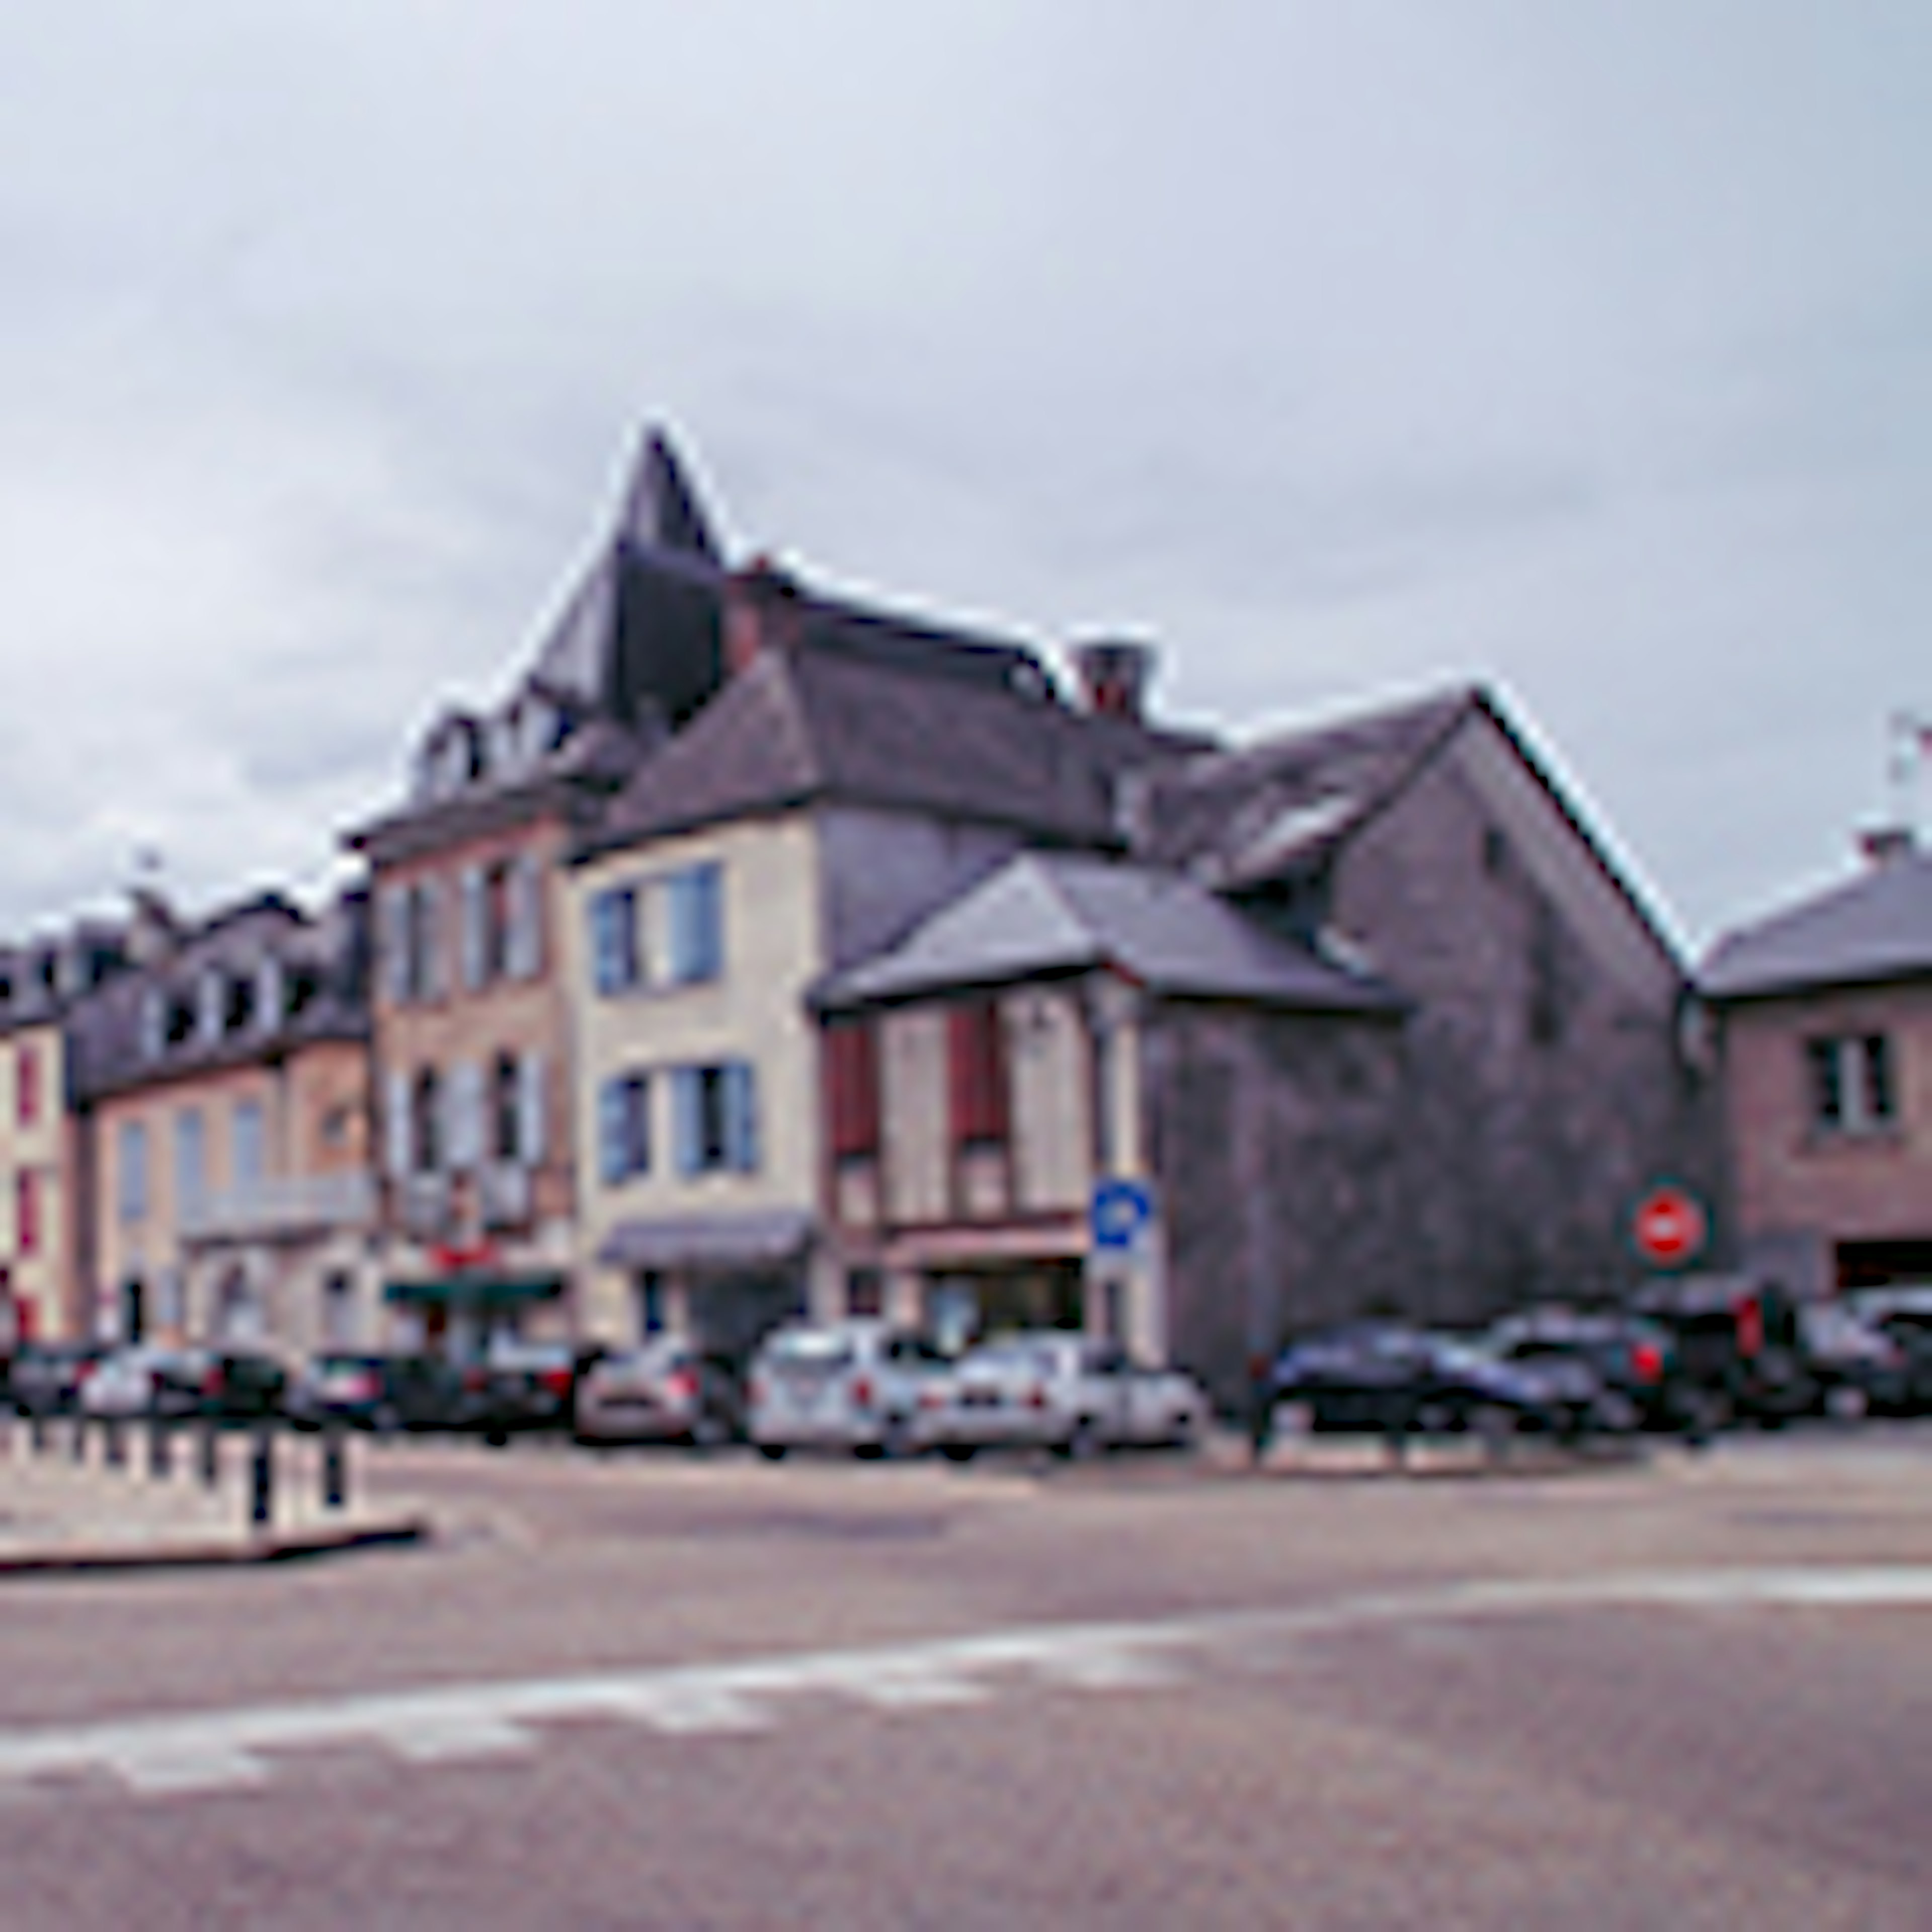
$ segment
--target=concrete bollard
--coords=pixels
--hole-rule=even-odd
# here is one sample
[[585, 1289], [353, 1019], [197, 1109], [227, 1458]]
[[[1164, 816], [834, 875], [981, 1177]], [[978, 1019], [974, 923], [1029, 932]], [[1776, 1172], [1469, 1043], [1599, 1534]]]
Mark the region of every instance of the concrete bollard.
[[260, 1427], [253, 1432], [250, 1467], [250, 1521], [257, 1529], [268, 1527], [273, 1517], [274, 1472], [272, 1431]]
[[322, 1464], [322, 1502], [326, 1509], [340, 1510], [345, 1504], [347, 1490], [344, 1432], [340, 1422], [331, 1422], [325, 1429]]

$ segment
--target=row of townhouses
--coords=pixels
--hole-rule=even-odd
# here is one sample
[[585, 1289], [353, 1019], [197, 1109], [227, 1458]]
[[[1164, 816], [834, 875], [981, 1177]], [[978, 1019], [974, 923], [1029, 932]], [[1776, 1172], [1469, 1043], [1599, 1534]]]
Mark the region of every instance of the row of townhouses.
[[129, 914], [0, 953], [0, 1269], [18, 1327], [43, 1335], [262, 1337], [294, 1348], [421, 1345], [464, 1353], [496, 1331], [616, 1342], [668, 1328], [734, 1352], [789, 1313], [884, 1312], [953, 1337], [1018, 1322], [1086, 1326], [1235, 1390], [1250, 1358], [1297, 1328], [1379, 1310], [1471, 1318], [1535, 1294], [1613, 1296], [1634, 1280], [1631, 1204], [1667, 1178], [1727, 1212], [1715, 1054], [1680, 959], [1495, 697], [1473, 687], [1238, 744], [1155, 719], [1150, 650], [1113, 640], [1075, 646], [1068, 689], [1042, 650], [832, 596], [760, 560], [733, 563], [669, 445], [650, 437], [610, 533], [523, 674], [494, 710], [448, 712], [416, 746], [406, 794], [346, 834], [363, 876], [320, 914], [267, 896], [190, 922], [147, 892]]

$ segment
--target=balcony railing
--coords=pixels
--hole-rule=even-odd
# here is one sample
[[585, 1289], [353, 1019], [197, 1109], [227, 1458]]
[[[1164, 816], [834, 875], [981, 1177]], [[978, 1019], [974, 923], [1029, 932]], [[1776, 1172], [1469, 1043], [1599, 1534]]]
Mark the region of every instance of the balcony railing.
[[214, 1192], [182, 1205], [178, 1218], [182, 1236], [188, 1242], [259, 1239], [291, 1239], [338, 1230], [368, 1228], [375, 1220], [375, 1191], [370, 1176], [358, 1170], [322, 1174], [266, 1178], [247, 1186]]

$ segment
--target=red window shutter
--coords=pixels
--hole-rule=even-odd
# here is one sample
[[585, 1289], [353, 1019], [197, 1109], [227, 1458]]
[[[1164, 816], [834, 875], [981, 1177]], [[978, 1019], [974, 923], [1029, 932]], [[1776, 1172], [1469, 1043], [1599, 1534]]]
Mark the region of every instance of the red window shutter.
[[880, 1101], [876, 1030], [871, 1019], [835, 1021], [829, 1024], [825, 1034], [831, 1145], [834, 1159], [862, 1157], [877, 1154], [880, 1137]]
[[16, 1174], [16, 1230], [17, 1252], [24, 1257], [37, 1252], [40, 1244], [39, 1198], [36, 1175], [32, 1171], [22, 1171]]
[[950, 1010], [948, 1038], [952, 1138], [956, 1145], [1005, 1141], [1008, 1133], [1007, 1086], [999, 1007], [992, 999], [955, 1004]]

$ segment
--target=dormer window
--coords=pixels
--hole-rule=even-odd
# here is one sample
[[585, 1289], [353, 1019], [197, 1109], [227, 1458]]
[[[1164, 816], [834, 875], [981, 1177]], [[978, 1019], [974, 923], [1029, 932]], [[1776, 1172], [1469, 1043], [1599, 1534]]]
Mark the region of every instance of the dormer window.
[[257, 1008], [256, 982], [253, 975], [238, 974], [226, 980], [223, 998], [223, 1024], [224, 1033], [231, 1034], [247, 1030], [254, 1018]]
[[320, 971], [312, 966], [302, 965], [291, 969], [284, 977], [284, 1018], [291, 1022], [300, 1016], [313, 1004], [320, 993], [322, 982]]

